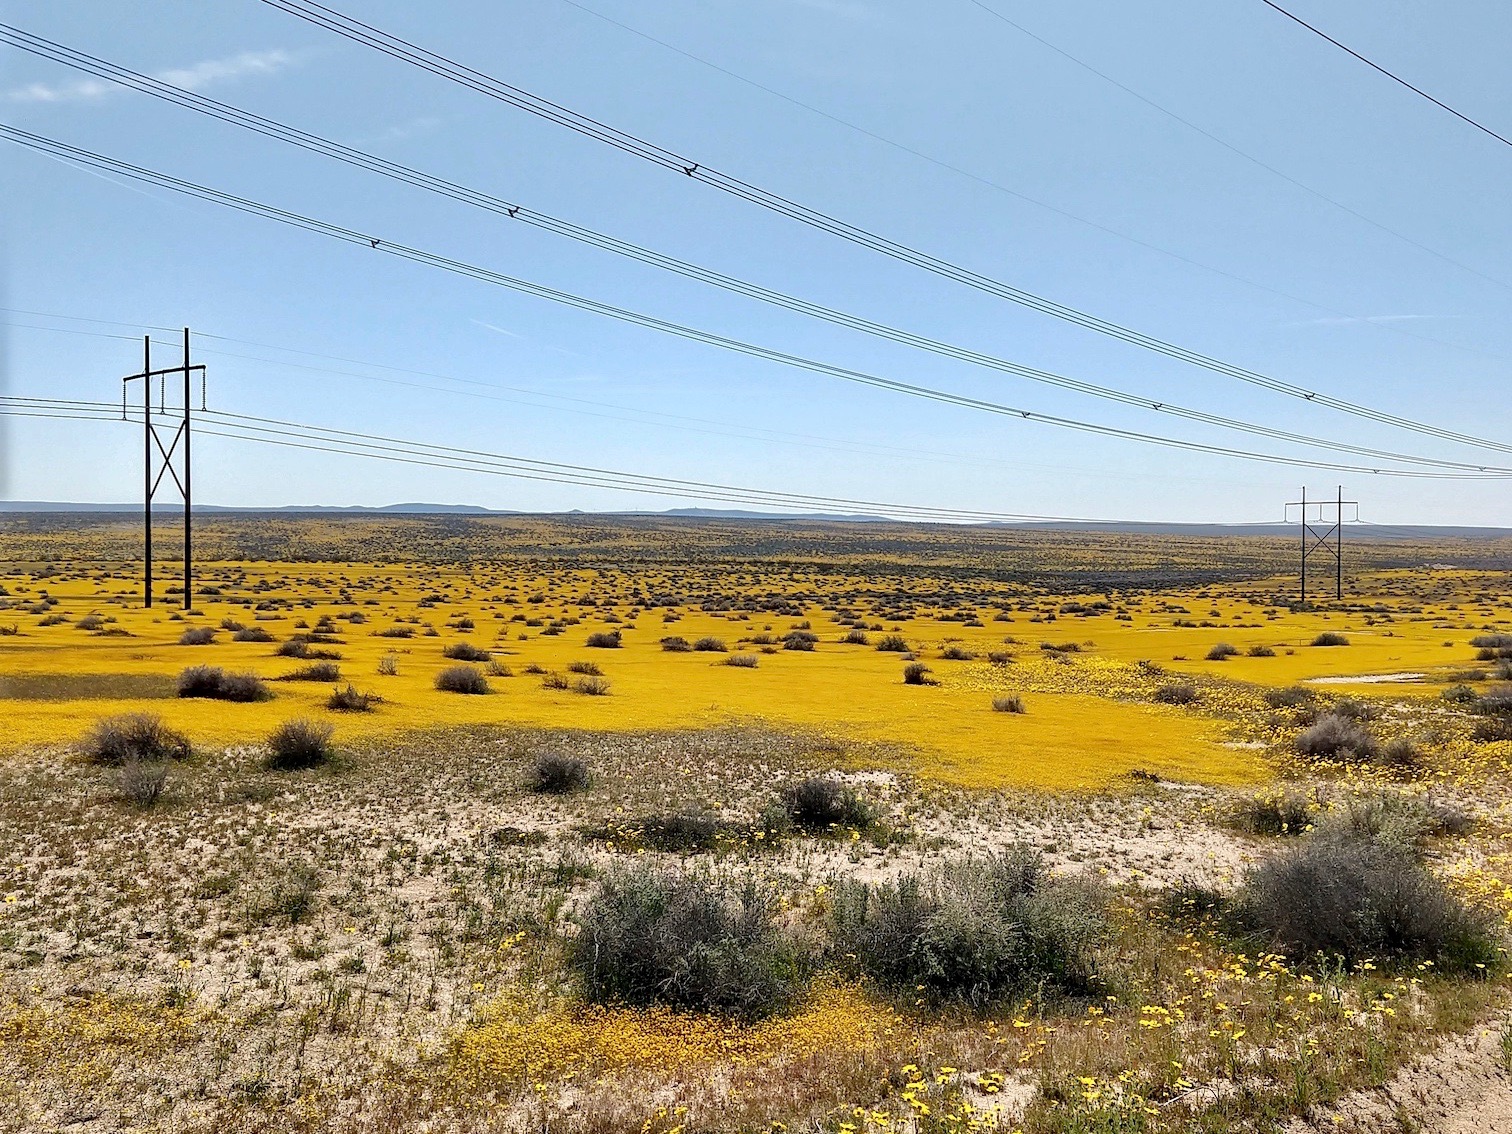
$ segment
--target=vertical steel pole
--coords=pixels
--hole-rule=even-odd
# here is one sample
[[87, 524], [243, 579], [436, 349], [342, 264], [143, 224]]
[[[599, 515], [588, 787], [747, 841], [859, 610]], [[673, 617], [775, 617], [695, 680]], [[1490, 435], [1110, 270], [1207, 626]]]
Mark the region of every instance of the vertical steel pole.
[[1307, 572], [1307, 532], [1306, 509], [1306, 489], [1304, 484], [1301, 495], [1301, 602], [1304, 606], [1306, 602]]
[[189, 506], [189, 477], [194, 466], [189, 459], [189, 327], [184, 329], [184, 610], [194, 607], [194, 592], [191, 580], [194, 574], [194, 517]]
[[151, 503], [152, 495], [152, 441], [150, 391], [150, 334], [144, 337], [144, 364], [143, 369], [144, 413], [144, 604], [149, 610], [152, 606], [152, 560], [153, 556]]
[[1336, 599], [1342, 600], [1342, 509], [1343, 505], [1342, 496], [1342, 485], [1338, 489], [1336, 519]]

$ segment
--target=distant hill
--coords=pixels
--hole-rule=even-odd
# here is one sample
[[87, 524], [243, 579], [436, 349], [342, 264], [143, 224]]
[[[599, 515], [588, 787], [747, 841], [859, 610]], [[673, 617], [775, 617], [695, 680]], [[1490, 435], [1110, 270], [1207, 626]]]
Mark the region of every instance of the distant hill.
[[[556, 516], [648, 517], [786, 523], [910, 524], [873, 514], [779, 513], [750, 510], [689, 507], [655, 511], [529, 513], [471, 505], [411, 502], [379, 506], [290, 505], [263, 508], [196, 505], [197, 514], [269, 515], [415, 516], [434, 515], [499, 516], [545, 515]], [[1296, 523], [1219, 524], [1145, 522], [993, 521], [979, 526], [1002, 529], [1200, 537], [1289, 537], [1298, 531]], [[1512, 537], [1512, 528], [1467, 526], [1403, 525], [1379, 526], [1347, 525], [1346, 540], [1367, 539], [1380, 542], [1427, 541], [1446, 539], [1488, 540]], [[77, 513], [140, 514], [141, 504], [26, 501], [0, 501], [0, 513]], [[162, 504], [154, 509], [168, 519], [179, 511], [177, 507]]]

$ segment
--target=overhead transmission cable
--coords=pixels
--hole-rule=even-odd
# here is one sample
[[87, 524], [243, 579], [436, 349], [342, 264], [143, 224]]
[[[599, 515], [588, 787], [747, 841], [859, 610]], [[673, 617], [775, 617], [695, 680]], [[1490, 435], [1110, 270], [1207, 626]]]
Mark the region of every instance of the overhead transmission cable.
[[1261, 169], [1302, 190], [1317, 199], [1423, 252], [1502, 288], [1512, 288], [1507, 281], [1497, 278], [1418, 241], [1351, 207], [1253, 155], [1116, 79], [1010, 18], [983, 0], [967, 0], [974, 6], [1131, 97]]
[[505, 275], [489, 269], [355, 231], [133, 165], [1, 123], [0, 136], [37, 152], [66, 156], [76, 162], [347, 243], [360, 246], [610, 318], [745, 355], [844, 380], [960, 407], [1135, 441], [1273, 464], [1395, 476], [1440, 479], [1502, 479], [1510, 471], [1496, 466], [1473, 466], [1474, 472], [1435, 472], [1355, 465], [1259, 452], [1169, 437], [1051, 415], [878, 376], [795, 355], [705, 331]]
[[1512, 139], [1449, 105], [1433, 95], [1355, 50], [1272, 0], [1261, 0], [1265, 5], [1391, 80], [1485, 134], [1507, 146], [1512, 146]]
[[[606, 14], [577, 0], [560, 1], [601, 21], [727, 77], [872, 140], [1002, 194], [1181, 263], [1340, 318], [1355, 319], [1360, 316], [1197, 259], [1056, 205], [875, 131], [738, 72]], [[1389, 333], [1487, 357], [1498, 357], [1479, 349], [1394, 325], [1371, 322], [1371, 326]]]
[[1480, 464], [1420, 457], [1253, 424], [1041, 370], [850, 314], [699, 266], [528, 208], [518, 204], [388, 160], [183, 89], [0, 22], [0, 41], [118, 84], [342, 162], [583, 243], [753, 299], [900, 344], [1038, 382], [1172, 416], [1270, 438], [1388, 460], [1485, 472]]
[[1507, 450], [1501, 443], [1435, 426], [1345, 400], [1215, 358], [1082, 311], [942, 259], [781, 196], [450, 59], [311, 0], [261, 0], [267, 4], [368, 47], [636, 157], [888, 257], [1086, 329], [1243, 382], [1377, 422], [1473, 446]]
[[[209, 409], [196, 410], [195, 433], [279, 446], [463, 471], [693, 499], [758, 504], [771, 507], [876, 508], [904, 518], [966, 523], [1000, 521], [1110, 522], [1082, 517], [1056, 516], [890, 503], [871, 500], [751, 488], [691, 479], [662, 477], [434, 444]], [[44, 416], [105, 421], [141, 421], [141, 407], [104, 402], [0, 396], [0, 416]]]

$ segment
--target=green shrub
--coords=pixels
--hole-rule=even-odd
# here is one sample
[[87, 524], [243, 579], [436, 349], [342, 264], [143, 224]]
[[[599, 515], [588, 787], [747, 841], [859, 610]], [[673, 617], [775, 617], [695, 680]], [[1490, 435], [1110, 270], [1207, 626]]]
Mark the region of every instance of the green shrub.
[[183, 735], [166, 727], [157, 715], [135, 712], [101, 720], [85, 738], [82, 745], [86, 757], [93, 763], [109, 766], [120, 766], [132, 760], [145, 762], [169, 759], [185, 760], [192, 754], [189, 742]]
[[860, 830], [869, 829], [877, 820], [877, 809], [848, 785], [830, 777], [810, 777], [786, 788], [781, 795], [781, 803], [793, 826], [812, 833], [819, 833], [846, 828]]
[[177, 695], [181, 698], [204, 698], [246, 703], [268, 700], [273, 695], [256, 675], [249, 673], [229, 674], [217, 666], [197, 665], [182, 670], [177, 682]]
[[1336, 760], [1346, 762], [1369, 761], [1379, 754], [1379, 746], [1370, 733], [1348, 716], [1331, 710], [1297, 736], [1294, 746], [1299, 755], [1311, 760]]
[[1096, 953], [1108, 934], [1104, 893], [1092, 882], [1051, 878], [1037, 852], [1019, 847], [1008, 854], [945, 864], [927, 875], [912, 874], [874, 885], [849, 880], [836, 886], [831, 909], [832, 939], [836, 962], [911, 1000], [951, 1001], [980, 1006], [1034, 994], [1087, 995], [1101, 988]]
[[267, 743], [269, 750], [266, 765], [269, 769], [287, 771], [307, 769], [327, 764], [335, 754], [332, 744], [333, 728], [329, 725], [305, 719], [295, 719], [280, 725], [269, 737]]
[[569, 962], [581, 981], [585, 998], [597, 1003], [642, 1006], [661, 1004], [677, 1009], [715, 1013], [750, 1019], [769, 1015], [793, 1003], [802, 992], [813, 965], [809, 953], [781, 926], [773, 900], [752, 880], [729, 882], [703, 873], [675, 872], [642, 863], [610, 873], [579, 914], [580, 931], [569, 947]]
[[1240, 828], [1255, 834], [1275, 836], [1300, 836], [1311, 830], [1315, 824], [1317, 806], [1305, 796], [1285, 790], [1279, 792], [1258, 794], [1242, 801], [1235, 807], [1235, 821]]
[[585, 759], [558, 753], [542, 753], [533, 761], [527, 784], [531, 791], [547, 794], [564, 794], [585, 789], [591, 781], [590, 767]]
[[491, 689], [485, 675], [473, 665], [464, 665], [451, 666], [437, 674], [434, 684], [436, 689], [440, 691], [471, 695], [482, 695], [490, 693]]
[[1316, 837], [1255, 867], [1245, 880], [1237, 903], [1246, 923], [1272, 947], [1297, 960], [1319, 956], [1340, 958], [1349, 963], [1397, 959], [1432, 960], [1442, 972], [1465, 972], [1496, 963], [1501, 950], [1494, 914], [1465, 905], [1409, 851], [1374, 838]]

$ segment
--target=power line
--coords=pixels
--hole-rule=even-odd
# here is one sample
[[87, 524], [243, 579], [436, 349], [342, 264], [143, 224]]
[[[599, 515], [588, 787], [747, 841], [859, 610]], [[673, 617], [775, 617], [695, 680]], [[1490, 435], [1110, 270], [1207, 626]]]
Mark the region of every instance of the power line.
[[[877, 132], [749, 77], [608, 15], [576, 0], [560, 0], [565, 4], [608, 24], [716, 72], [877, 142], [1000, 193], [1184, 264], [1337, 317], [1353, 319], [1359, 317], [1328, 305], [1199, 260], [1058, 206]], [[1449, 347], [1485, 357], [1499, 357], [1479, 349], [1392, 325], [1369, 323], [1374, 327], [1389, 333]]]
[[1256, 157], [1123, 83], [1013, 20], [981, 0], [967, 0], [971, 4], [1076, 65], [1174, 121], [1271, 174], [1359, 220], [1415, 248], [1500, 287], [1507, 288], [1512, 285], [1451, 257], [1402, 233], [1322, 192]]
[[1048, 299], [923, 252], [795, 202], [529, 92], [350, 17], [312, 0], [261, 0], [267, 4], [356, 42], [639, 158], [894, 259], [1039, 312], [1177, 360], [1257, 386], [1371, 420], [1473, 446], [1508, 450], [1504, 445], [1362, 406], [1222, 361]]
[[118, 84], [342, 162], [625, 257], [753, 299], [903, 345], [1052, 386], [1161, 413], [1265, 437], [1381, 459], [1485, 472], [1484, 466], [1409, 455], [1262, 426], [1040, 370], [830, 308], [672, 257], [388, 160], [180, 88], [0, 22], [0, 41]]
[[1511, 139], [1449, 105], [1417, 86], [1358, 52], [1271, 0], [1261, 0], [1265, 5], [1383, 75], [1464, 122], [1505, 145], [1512, 146]]
[[[216, 427], [196, 426], [196, 433], [277, 446], [409, 464], [543, 481], [695, 499], [758, 504], [775, 507], [874, 508], [907, 518], [959, 523], [1004, 521], [1112, 522], [1090, 518], [1001, 512], [879, 502], [870, 500], [777, 491], [680, 478], [660, 477], [405, 440], [379, 435], [213, 410], [199, 410], [197, 416], [212, 421]], [[140, 421], [141, 407], [123, 408], [106, 402], [0, 396], [0, 415], [107, 421]]]
[[839, 379], [960, 407], [1130, 440], [1274, 464], [1396, 476], [1441, 479], [1498, 479], [1508, 471], [1496, 466], [1473, 466], [1475, 474], [1441, 473], [1342, 464], [1310, 458], [1296, 458], [1161, 436], [1032, 411], [852, 370], [708, 332], [547, 287], [444, 256], [375, 237], [139, 167], [1, 123], [0, 135], [25, 147], [49, 154], [61, 152], [71, 159], [186, 195], [347, 243], [364, 246], [422, 264], [674, 336]]

